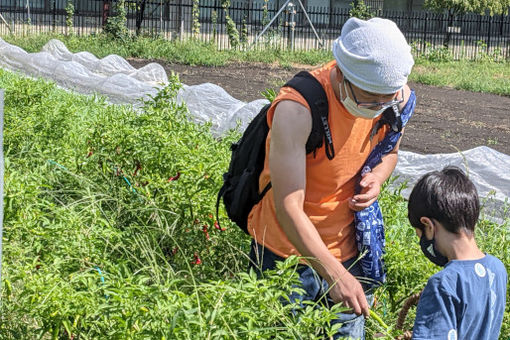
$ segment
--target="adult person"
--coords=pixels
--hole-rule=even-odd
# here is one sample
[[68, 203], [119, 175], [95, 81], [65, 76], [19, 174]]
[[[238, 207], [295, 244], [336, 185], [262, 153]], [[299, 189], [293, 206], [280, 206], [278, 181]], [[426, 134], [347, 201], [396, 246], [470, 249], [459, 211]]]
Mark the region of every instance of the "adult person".
[[[391, 152], [384, 155], [381, 162], [361, 178], [360, 173], [369, 154], [384, 137], [389, 128], [385, 126], [372, 134], [382, 112], [388, 107], [397, 105], [402, 111], [410, 101], [411, 91], [407, 85], [407, 78], [414, 63], [410, 47], [396, 24], [387, 19], [375, 18], [366, 21], [351, 17], [343, 26], [340, 37], [333, 44], [334, 60], [311, 73], [322, 85], [327, 94], [329, 109], [329, 124], [336, 156], [330, 160], [325, 154], [324, 146], [313, 153], [306, 155], [305, 146], [313, 124], [310, 109], [304, 98], [294, 89], [283, 86], [268, 112], [269, 132], [266, 143], [266, 159], [259, 183], [261, 189], [271, 180], [272, 188], [252, 210], [248, 219], [248, 230], [253, 238], [251, 257], [254, 266], [262, 270], [275, 268], [275, 262], [291, 255], [299, 255], [307, 258], [307, 264], [299, 267], [300, 280], [307, 294], [293, 297], [302, 300], [317, 300], [327, 292], [329, 304], [342, 303], [354, 312], [339, 314], [337, 322], [344, 323], [335, 338], [346, 336], [353, 338], [364, 338], [364, 319], [369, 313], [369, 302], [362, 285], [356, 277], [363, 276], [361, 266], [356, 260], [358, 250], [355, 238], [354, 213], [368, 207], [375, 202], [380, 192], [382, 183], [389, 177], [397, 163], [398, 142]], [[357, 195], [355, 190], [358, 182], [362, 190]]]

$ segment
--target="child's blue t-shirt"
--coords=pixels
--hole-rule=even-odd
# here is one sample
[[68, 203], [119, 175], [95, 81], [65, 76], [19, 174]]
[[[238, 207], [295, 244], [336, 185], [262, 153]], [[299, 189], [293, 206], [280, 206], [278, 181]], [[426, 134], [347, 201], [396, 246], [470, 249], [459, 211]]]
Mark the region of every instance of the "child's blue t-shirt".
[[498, 339], [505, 307], [506, 296], [507, 274], [505, 267], [500, 260], [491, 255], [487, 255], [480, 260], [453, 260], [448, 263], [445, 268], [430, 278], [419, 300], [413, 332], [413, 339], [427, 339], [462, 340]]

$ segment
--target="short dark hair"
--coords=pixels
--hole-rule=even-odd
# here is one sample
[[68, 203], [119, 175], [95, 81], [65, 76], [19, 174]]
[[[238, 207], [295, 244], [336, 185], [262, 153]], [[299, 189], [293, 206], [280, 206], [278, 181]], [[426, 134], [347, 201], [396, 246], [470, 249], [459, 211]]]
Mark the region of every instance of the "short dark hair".
[[424, 226], [420, 221], [420, 217], [426, 217], [437, 220], [450, 232], [457, 234], [462, 228], [469, 234], [474, 233], [474, 229], [479, 216], [480, 208], [480, 204], [477, 191], [471, 180], [458, 167], [448, 166], [442, 170], [430, 172], [424, 175], [418, 182], [413, 189], [408, 201], [408, 217], [410, 222], [413, 227], [423, 230]]

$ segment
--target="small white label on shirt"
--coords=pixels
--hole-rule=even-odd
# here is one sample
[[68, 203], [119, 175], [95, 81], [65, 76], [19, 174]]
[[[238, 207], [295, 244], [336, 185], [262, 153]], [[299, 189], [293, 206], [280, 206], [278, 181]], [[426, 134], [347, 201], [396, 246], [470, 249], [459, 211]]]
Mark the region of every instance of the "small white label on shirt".
[[476, 263], [475, 266], [475, 270], [476, 274], [480, 277], [484, 277], [486, 274], [486, 270], [484, 266], [480, 263]]
[[455, 329], [451, 329], [448, 333], [448, 340], [457, 340], [457, 333]]

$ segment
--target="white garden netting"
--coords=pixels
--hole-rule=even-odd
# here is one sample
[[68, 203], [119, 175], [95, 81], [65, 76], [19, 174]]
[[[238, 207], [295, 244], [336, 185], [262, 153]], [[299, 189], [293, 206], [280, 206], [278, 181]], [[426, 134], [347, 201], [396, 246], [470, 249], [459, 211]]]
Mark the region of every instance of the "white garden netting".
[[[39, 53], [29, 53], [0, 39], [0, 67], [23, 73], [30, 76], [51, 79], [64, 88], [87, 94], [97, 93], [107, 96], [113, 103], [128, 103], [135, 104], [156, 94], [159, 88], [168, 83], [168, 77], [163, 67], [155, 62], [136, 70], [123, 57], [112, 55], [99, 59], [87, 52], [71, 53], [61, 41], [50, 40]], [[505, 218], [501, 214], [505, 213], [504, 207], [510, 198], [510, 157], [487, 147], [478, 147], [461, 153], [447, 154], [421, 155], [401, 150], [399, 154], [399, 162], [393, 174], [399, 177], [391, 186], [396, 187], [405, 180], [409, 187], [401, 192], [407, 198], [414, 183], [426, 172], [441, 169], [447, 165], [456, 165], [468, 171], [487, 207], [496, 218]], [[247, 103], [237, 100], [217, 85], [207, 83], [193, 86], [183, 85], [177, 96], [178, 102], [185, 102], [193, 120], [199, 123], [211, 122], [212, 132], [218, 136], [226, 131], [238, 127], [243, 131], [249, 122], [267, 101], [262, 99]]]

